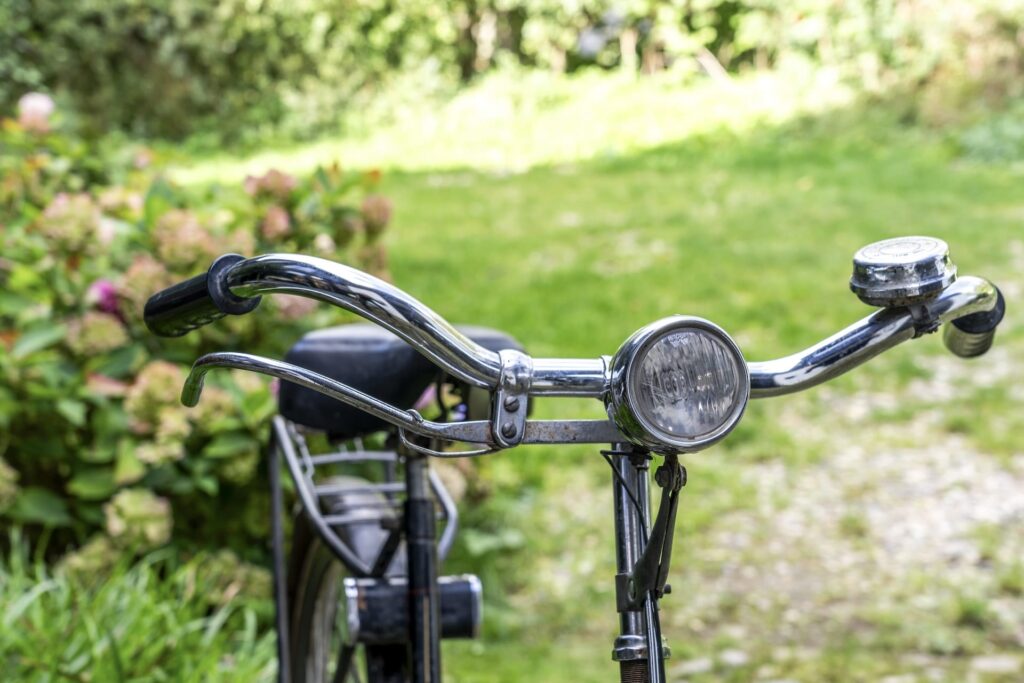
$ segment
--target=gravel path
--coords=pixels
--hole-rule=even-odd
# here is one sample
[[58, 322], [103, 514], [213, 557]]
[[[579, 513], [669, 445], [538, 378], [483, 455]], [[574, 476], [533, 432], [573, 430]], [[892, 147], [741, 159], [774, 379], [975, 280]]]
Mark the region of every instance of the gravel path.
[[[944, 432], [934, 439], [936, 414], [923, 414], [909, 424], [870, 426], [870, 413], [847, 399], [845, 414], [838, 416], [829, 435], [830, 455], [816, 465], [793, 467], [775, 463], [754, 466], [750, 475], [757, 494], [755, 505], [721, 519], [681, 584], [698, 587], [672, 622], [701, 641], [735, 643], [714, 655], [675, 663], [672, 680], [789, 680], [776, 674], [802, 668], [793, 661], [813, 659], [848, 642], [888, 652], [902, 669], [885, 678], [856, 678], [897, 683], [921, 680], [1024, 681], [1024, 597], [1018, 584], [1004, 585], [1006, 572], [1024, 561], [1024, 452], [1003, 460], [977, 451], [967, 439]], [[805, 674], [793, 680], [815, 680]]]

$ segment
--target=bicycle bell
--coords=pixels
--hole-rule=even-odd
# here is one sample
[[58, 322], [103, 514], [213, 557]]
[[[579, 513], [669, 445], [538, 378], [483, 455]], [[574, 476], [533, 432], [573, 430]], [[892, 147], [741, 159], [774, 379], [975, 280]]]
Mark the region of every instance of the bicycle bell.
[[909, 236], [884, 240], [867, 245], [856, 252], [853, 259], [853, 274], [850, 281], [850, 288], [863, 302], [873, 306], [884, 307], [909, 306], [924, 303], [935, 297], [956, 280], [956, 266], [950, 261], [948, 245], [941, 239], [923, 236]]

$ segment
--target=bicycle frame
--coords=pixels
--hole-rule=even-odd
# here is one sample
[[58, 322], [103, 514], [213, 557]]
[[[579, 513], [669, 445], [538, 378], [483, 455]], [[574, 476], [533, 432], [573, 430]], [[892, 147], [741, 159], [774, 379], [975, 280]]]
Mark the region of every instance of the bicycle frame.
[[[407, 499], [401, 523], [407, 542], [409, 601], [408, 661], [411, 680], [417, 683], [434, 683], [440, 680], [440, 646], [438, 574], [438, 544], [435, 535], [433, 506], [428, 490], [443, 491], [439, 484], [429, 485], [434, 476], [428, 473], [427, 457], [413, 452], [406, 452], [406, 489]], [[615, 547], [617, 579], [628, 575], [644, 552], [650, 531], [649, 455], [626, 443], [615, 443], [608, 452], [617, 472], [613, 477]], [[274, 591], [278, 640], [279, 682], [288, 683], [291, 664], [283, 530], [284, 501], [281, 480], [281, 453], [285, 452], [291, 476], [302, 476], [297, 464], [303, 456], [295, 453], [288, 424], [282, 418], [275, 418], [267, 462], [271, 491]], [[665, 681], [663, 661], [671, 654], [663, 642], [655, 599], [648, 595], [640, 611], [619, 604], [620, 635], [614, 641], [612, 659], [620, 664], [623, 681]], [[444, 555], [450, 548], [457, 524], [450, 520], [439, 543]], [[328, 537], [315, 518], [314, 526], [324, 541], [333, 546], [337, 541]], [[358, 572], [362, 567], [357, 558], [349, 557], [347, 565]], [[340, 557], [348, 557], [350, 551], [346, 547], [338, 553]], [[353, 458], [359, 461], [369, 454], [360, 452]], [[454, 506], [442, 493], [443, 505]], [[308, 512], [315, 503], [308, 502], [302, 508]], [[452, 506], [451, 515], [458, 517]]]

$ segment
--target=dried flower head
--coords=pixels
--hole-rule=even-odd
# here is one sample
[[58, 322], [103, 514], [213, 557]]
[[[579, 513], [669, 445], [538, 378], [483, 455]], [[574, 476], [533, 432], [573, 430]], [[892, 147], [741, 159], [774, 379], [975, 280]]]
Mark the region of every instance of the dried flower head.
[[98, 311], [89, 311], [82, 316], [69, 321], [67, 333], [67, 344], [69, 349], [78, 356], [87, 357], [108, 352], [124, 345], [128, 342], [129, 338], [121, 321], [116, 316]]
[[39, 230], [51, 243], [51, 247], [56, 251], [75, 254], [91, 251], [96, 244], [101, 216], [99, 208], [88, 194], [81, 193], [77, 194], [59, 193], [45, 209], [37, 224]]
[[184, 381], [184, 373], [178, 366], [168, 362], [159, 360], [148, 363], [138, 374], [134, 383], [127, 393], [124, 406], [133, 422], [133, 428], [140, 433], [150, 433], [155, 430], [160, 421], [161, 414], [167, 408], [178, 408], [178, 396]]
[[141, 318], [144, 305], [148, 298], [158, 291], [172, 284], [173, 280], [165, 266], [148, 254], [137, 255], [119, 280], [117, 288], [120, 295], [128, 304], [127, 312], [137, 318]]
[[197, 565], [197, 583], [210, 587], [206, 596], [213, 605], [221, 606], [226, 605], [239, 596], [264, 599], [270, 596], [272, 584], [271, 574], [264, 568], [243, 562], [230, 550], [220, 550]]
[[364, 231], [364, 222], [362, 217], [359, 213], [352, 210], [341, 210], [333, 213], [332, 217], [332, 221], [334, 229], [334, 239], [339, 248], [343, 248], [349, 245], [357, 235]]
[[165, 544], [170, 540], [172, 525], [172, 516], [169, 502], [147, 490], [138, 488], [121, 490], [104, 507], [107, 532], [117, 545], [137, 551], [145, 551]]
[[315, 300], [305, 297], [290, 295], [279, 295], [274, 298], [274, 303], [281, 318], [290, 321], [299, 320], [311, 314], [317, 308], [317, 303]]
[[249, 483], [252, 479], [257, 469], [259, 462], [259, 453], [255, 450], [237, 454], [219, 461], [218, 473], [223, 480], [229, 483], [240, 486]]
[[373, 194], [367, 196], [363, 201], [361, 209], [364, 222], [368, 235], [373, 236], [379, 235], [386, 227], [390, 222], [393, 210], [392, 202], [387, 198], [381, 195]]
[[231, 232], [218, 241], [217, 249], [219, 253], [226, 253], [231, 252], [245, 255], [254, 253], [256, 249], [256, 241], [254, 235], [248, 230], [242, 229], [238, 229]]
[[281, 201], [287, 201], [298, 184], [297, 179], [293, 176], [275, 169], [271, 169], [262, 176], [247, 176], [243, 184], [245, 191], [253, 197], [267, 197]]
[[261, 233], [266, 240], [275, 241], [283, 237], [289, 233], [291, 228], [291, 220], [287, 210], [278, 205], [272, 205], [268, 210], [261, 224]]
[[141, 213], [144, 202], [143, 196], [139, 193], [122, 186], [115, 186], [103, 190], [99, 195], [98, 201], [101, 208], [104, 212], [124, 218], [135, 218]]
[[110, 538], [101, 534], [97, 534], [84, 545], [65, 556], [58, 565], [59, 570], [66, 572], [83, 581], [89, 582], [96, 581], [117, 562], [119, 551], [114, 546]]
[[167, 212], [157, 220], [152, 232], [158, 258], [169, 267], [173, 269], [186, 270], [193, 268], [197, 263], [209, 262], [217, 255], [218, 249], [216, 242], [201, 225], [197, 217], [191, 211], [176, 209]]
[[222, 389], [212, 386], [208, 386], [203, 389], [202, 400], [193, 408], [189, 409], [189, 414], [199, 430], [213, 429], [214, 422], [223, 418], [237, 414], [237, 408], [234, 400], [230, 394]]

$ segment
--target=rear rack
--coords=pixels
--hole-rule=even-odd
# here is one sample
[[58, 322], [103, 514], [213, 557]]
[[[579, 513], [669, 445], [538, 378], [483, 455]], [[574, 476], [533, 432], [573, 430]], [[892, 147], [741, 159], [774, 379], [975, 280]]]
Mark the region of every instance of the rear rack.
[[[271, 448], [282, 454], [296, 489], [297, 496], [303, 510], [319, 537], [355, 577], [379, 577], [383, 575], [399, 546], [401, 530], [389, 520], [398, 520], [405, 498], [406, 484], [399, 476], [398, 467], [402, 459], [397, 450], [369, 450], [361, 439], [356, 439], [338, 449], [325, 453], [312, 453], [304, 428], [277, 415], [273, 421], [273, 436]], [[458, 512], [453, 500], [435, 471], [428, 470], [429, 485], [433, 495], [438, 520], [445, 523], [438, 542], [438, 555], [442, 562], [450, 550], [458, 527]], [[360, 557], [338, 532], [336, 528], [354, 524], [377, 524], [390, 531], [390, 535], [381, 548], [377, 558], [370, 562]], [[378, 463], [383, 465], [384, 481], [353, 487], [329, 482], [329, 470], [336, 470], [338, 466], [367, 464]], [[343, 493], [375, 494], [377, 500], [361, 501], [357, 509], [339, 514], [331, 509], [331, 497]]]

